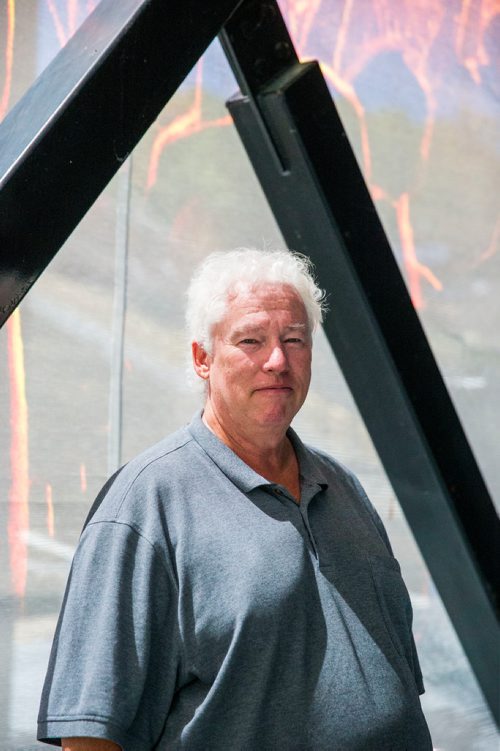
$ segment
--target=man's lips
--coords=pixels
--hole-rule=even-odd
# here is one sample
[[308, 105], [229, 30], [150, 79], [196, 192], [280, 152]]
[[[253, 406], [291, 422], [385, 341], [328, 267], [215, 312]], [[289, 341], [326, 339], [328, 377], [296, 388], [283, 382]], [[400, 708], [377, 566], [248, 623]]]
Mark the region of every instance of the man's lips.
[[292, 388], [288, 386], [280, 385], [274, 385], [270, 386], [266, 386], [260, 387], [255, 389], [255, 391], [262, 392], [291, 392]]

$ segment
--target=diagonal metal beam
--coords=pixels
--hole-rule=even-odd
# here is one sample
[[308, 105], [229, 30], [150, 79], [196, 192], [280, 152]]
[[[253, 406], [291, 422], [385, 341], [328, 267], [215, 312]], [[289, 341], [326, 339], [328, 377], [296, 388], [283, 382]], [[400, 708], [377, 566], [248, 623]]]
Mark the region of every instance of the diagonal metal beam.
[[288, 246], [309, 256], [315, 264], [322, 286], [327, 290], [332, 307], [323, 327], [414, 535], [497, 723], [500, 719], [499, 684], [500, 631], [498, 622], [499, 524], [496, 512], [416, 313], [341, 122], [317, 63], [299, 64], [274, 0], [259, 0], [243, 4], [225, 26], [221, 36], [224, 48], [243, 92], [228, 102], [228, 107]]
[[0, 125], [0, 327], [73, 230], [181, 83], [241, 0], [179, 0], [173, 3], [161, 0], [103, 0]]

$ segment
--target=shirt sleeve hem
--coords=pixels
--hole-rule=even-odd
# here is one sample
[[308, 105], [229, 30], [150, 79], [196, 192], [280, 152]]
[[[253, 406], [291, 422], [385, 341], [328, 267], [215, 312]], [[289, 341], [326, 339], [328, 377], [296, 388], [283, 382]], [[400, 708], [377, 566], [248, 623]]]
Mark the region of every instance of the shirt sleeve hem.
[[145, 747], [145, 741], [131, 735], [121, 728], [109, 721], [87, 718], [69, 718], [65, 719], [38, 721], [37, 739], [41, 742], [56, 746], [61, 746], [61, 739], [71, 737], [91, 737], [109, 740], [117, 744], [127, 751], [142, 751]]

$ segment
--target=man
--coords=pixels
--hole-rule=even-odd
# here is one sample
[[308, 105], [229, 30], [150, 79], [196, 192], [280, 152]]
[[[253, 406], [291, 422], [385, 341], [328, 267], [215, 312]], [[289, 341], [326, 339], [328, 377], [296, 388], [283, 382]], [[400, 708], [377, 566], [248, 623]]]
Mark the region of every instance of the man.
[[333, 459], [302, 444], [289, 425], [303, 403], [309, 388], [313, 329], [322, 317], [322, 297], [303, 258], [287, 252], [239, 250], [210, 256], [195, 275], [190, 288], [187, 314], [195, 372], [206, 385], [204, 410], [185, 427], [129, 463], [106, 484], [91, 512], [77, 549], [54, 642], [39, 716], [39, 739], [62, 744], [67, 751], [124, 749], [130, 751], [155, 749], [334, 750], [426, 751], [433, 748], [418, 698], [423, 686], [412, 635], [410, 602], [382, 524], [355, 477]]

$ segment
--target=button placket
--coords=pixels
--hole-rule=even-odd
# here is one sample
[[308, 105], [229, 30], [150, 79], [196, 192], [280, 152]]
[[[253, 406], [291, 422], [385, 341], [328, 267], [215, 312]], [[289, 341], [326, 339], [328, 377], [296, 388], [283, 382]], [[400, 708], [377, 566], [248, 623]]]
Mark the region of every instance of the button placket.
[[309, 522], [308, 510], [310, 505], [318, 491], [318, 487], [316, 484], [312, 485], [309, 483], [305, 482], [303, 486], [303, 499], [300, 505], [299, 509], [302, 521], [303, 524], [306, 530], [313, 549], [316, 560], [319, 562], [319, 554], [318, 549], [314, 535]]
[[318, 559], [318, 552], [314, 536], [310, 527], [308, 518], [307, 513], [307, 506], [299, 507], [299, 512], [301, 517], [302, 523], [305, 529], [309, 539], [316, 559]]
[[313, 554], [317, 560], [318, 554], [315, 542], [307, 520], [302, 513], [302, 504], [298, 504], [285, 489], [277, 486], [273, 488], [274, 495], [290, 509], [290, 513], [296, 518], [300, 526], [304, 531], [304, 536], [308, 541]]

